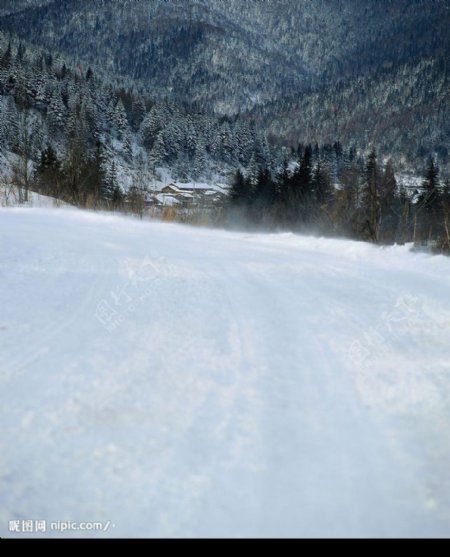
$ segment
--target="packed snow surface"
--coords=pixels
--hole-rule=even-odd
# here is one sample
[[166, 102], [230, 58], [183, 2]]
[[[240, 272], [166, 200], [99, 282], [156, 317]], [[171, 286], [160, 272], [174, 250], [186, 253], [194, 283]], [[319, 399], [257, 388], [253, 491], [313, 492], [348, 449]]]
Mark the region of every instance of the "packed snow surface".
[[[450, 536], [450, 258], [409, 252], [408, 247], [380, 248], [362, 243], [297, 236], [224, 232], [62, 209], [0, 209], [0, 536], [27, 536], [23, 520], [46, 521], [46, 536], [178, 537], [191, 536]], [[50, 530], [50, 523], [102, 523], [102, 531]]]

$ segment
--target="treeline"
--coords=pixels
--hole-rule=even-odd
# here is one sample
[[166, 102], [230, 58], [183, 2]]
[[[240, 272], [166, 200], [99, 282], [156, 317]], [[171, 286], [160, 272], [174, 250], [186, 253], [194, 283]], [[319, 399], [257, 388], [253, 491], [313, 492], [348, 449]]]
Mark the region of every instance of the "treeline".
[[[433, 158], [430, 158], [421, 186], [412, 191], [397, 183], [392, 160], [383, 165], [379, 163], [375, 149], [365, 158], [357, 155], [353, 148], [344, 153], [339, 143], [320, 148], [308, 146], [299, 148], [299, 163], [291, 169], [286, 161], [281, 171], [275, 175], [265, 168], [256, 175], [247, 174], [237, 171], [232, 186], [228, 211], [228, 222], [248, 225], [255, 228], [286, 230], [346, 237], [383, 244], [414, 242], [427, 245], [441, 251], [450, 252], [450, 181], [443, 184], [439, 181], [439, 171]], [[328, 162], [330, 151], [338, 163], [330, 166]]]

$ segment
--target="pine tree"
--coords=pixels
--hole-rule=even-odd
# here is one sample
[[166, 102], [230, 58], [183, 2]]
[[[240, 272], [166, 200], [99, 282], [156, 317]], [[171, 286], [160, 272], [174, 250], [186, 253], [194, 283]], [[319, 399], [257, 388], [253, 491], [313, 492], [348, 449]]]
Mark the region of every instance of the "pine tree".
[[362, 233], [364, 238], [372, 242], [377, 243], [379, 238], [379, 229], [381, 214], [379, 183], [379, 170], [377, 160], [377, 156], [374, 148], [369, 155], [365, 175], [365, 184], [363, 188], [362, 199]]
[[55, 89], [53, 92], [48, 108], [47, 117], [49, 130], [52, 135], [60, 133], [64, 128], [66, 120], [66, 110], [61, 97], [59, 90]]
[[247, 177], [252, 187], [255, 187], [258, 181], [258, 177], [260, 173], [260, 170], [257, 163], [256, 158], [254, 154], [252, 154], [247, 171]]
[[18, 149], [19, 159], [17, 163], [13, 165], [13, 176], [14, 182], [17, 186], [19, 191], [19, 203], [28, 202], [28, 196], [30, 187], [32, 180], [33, 167], [32, 162], [32, 137], [30, 131], [30, 115], [29, 110], [25, 109], [21, 111], [20, 118], [20, 122], [18, 130], [19, 134], [18, 139]]
[[108, 203], [109, 207], [116, 208], [120, 206], [124, 202], [124, 197], [121, 189], [119, 185], [116, 163], [114, 159], [109, 166], [108, 170], [105, 177], [102, 194], [103, 199]]
[[145, 117], [141, 124], [140, 131], [141, 136], [144, 147], [150, 151], [153, 147], [157, 137], [160, 131], [162, 130], [164, 121], [163, 120], [161, 112], [160, 113], [155, 106]]
[[391, 242], [395, 240], [400, 218], [399, 211], [400, 207], [398, 201], [398, 191], [392, 160], [389, 159], [380, 180], [379, 192], [380, 192], [380, 240]]
[[20, 115], [13, 97], [9, 96], [6, 99], [6, 106], [3, 114], [5, 125], [4, 129], [5, 131], [5, 142], [8, 150], [18, 153], [20, 147], [19, 142], [19, 127]]
[[26, 47], [21, 43], [20, 43], [17, 50], [16, 56], [16, 60], [18, 64], [21, 64], [23, 62], [25, 55], [26, 51]]
[[422, 240], [427, 240], [436, 239], [439, 235], [441, 231], [442, 217], [442, 204], [441, 195], [439, 187], [439, 170], [433, 157], [430, 157], [422, 185], [422, 193], [419, 200], [417, 211], [421, 224], [419, 228]]
[[63, 161], [63, 165], [62, 169], [63, 175], [63, 179], [62, 194], [65, 200], [78, 206], [85, 206], [85, 177], [83, 171], [88, 157], [85, 143], [82, 139], [77, 137], [70, 140], [66, 157]]
[[146, 114], [146, 108], [144, 100], [140, 97], [133, 99], [132, 107], [131, 124], [134, 132], [138, 132]]
[[103, 126], [102, 121], [96, 103], [92, 97], [92, 95], [89, 95], [86, 100], [84, 107], [84, 116], [86, 120], [86, 125], [88, 132], [89, 137], [94, 144], [96, 145], [99, 140], [100, 142]]
[[235, 207], [242, 207], [248, 200], [248, 194], [247, 185], [244, 176], [240, 170], [238, 170], [235, 175], [233, 180], [229, 198], [230, 200], [230, 204]]
[[6, 117], [6, 105], [0, 98], [0, 150], [6, 150], [7, 145], [6, 144], [7, 140]]
[[5, 52], [0, 58], [0, 69], [3, 70], [7, 70], [11, 67], [12, 61], [12, 51], [11, 44], [9, 41], [7, 48]]
[[41, 153], [40, 162], [36, 170], [36, 188], [42, 193], [53, 196], [57, 198], [59, 197], [59, 189], [61, 164], [54, 149], [51, 145], [48, 145], [46, 149]]
[[239, 122], [235, 129], [236, 147], [237, 157], [240, 163], [244, 166], [248, 164], [250, 160], [253, 155], [254, 139], [248, 125], [243, 122]]
[[256, 158], [258, 163], [260, 167], [270, 169], [268, 170], [273, 170], [273, 163], [272, 156], [267, 137], [265, 133], [264, 133], [258, 138], [257, 142], [256, 151]]
[[125, 160], [129, 163], [131, 163], [133, 158], [133, 153], [132, 138], [131, 134], [129, 130], [128, 130], [124, 132], [123, 143], [123, 153]]
[[15, 79], [14, 94], [14, 99], [19, 109], [26, 111], [32, 107], [32, 99], [30, 94], [30, 90], [28, 86], [28, 82], [27, 78], [21, 68], [20, 68], [16, 75]]
[[222, 125], [221, 134], [221, 156], [222, 160], [230, 164], [235, 164], [236, 160], [235, 153], [235, 139], [230, 126], [228, 122], [224, 122]]
[[280, 220], [285, 224], [291, 220], [290, 218], [291, 214], [290, 215], [292, 201], [291, 184], [291, 179], [290, 175], [289, 170], [288, 160], [285, 158], [281, 167], [281, 169], [277, 176], [277, 182], [279, 194], [279, 216]]
[[86, 206], [97, 208], [101, 203], [102, 199], [102, 192], [105, 180], [105, 176], [103, 168], [104, 160], [105, 156], [103, 144], [97, 140], [95, 148], [95, 153], [86, 161], [85, 166], [86, 182], [88, 186], [88, 193], [86, 199]]
[[203, 138], [202, 138], [197, 141], [196, 148], [192, 165], [192, 176], [196, 179], [200, 178], [206, 170], [207, 163], [206, 152], [206, 147]]
[[447, 180], [444, 186], [442, 196], [442, 202], [443, 224], [443, 231], [444, 231], [442, 243], [442, 248], [445, 252], [450, 253], [450, 180]]
[[313, 196], [312, 179], [312, 168], [311, 164], [312, 152], [311, 146], [307, 146], [305, 149], [299, 165], [289, 182], [290, 198], [290, 212], [292, 220], [292, 224], [296, 226], [303, 224], [310, 220], [311, 216], [311, 207], [314, 202]]
[[157, 137], [152, 149], [150, 156], [150, 163], [153, 173], [155, 173], [156, 168], [165, 164], [168, 158], [168, 152], [166, 147], [166, 143], [162, 132], [160, 132]]
[[312, 190], [315, 201], [319, 207], [326, 205], [331, 201], [333, 193], [331, 182], [329, 177], [319, 161], [313, 173], [312, 180]]
[[253, 220], [258, 224], [267, 226], [272, 224], [272, 220], [275, 214], [276, 207], [278, 200], [278, 195], [277, 184], [272, 178], [269, 169], [262, 169], [259, 173], [252, 197], [251, 204], [251, 215]]
[[123, 103], [120, 98], [113, 112], [112, 119], [113, 126], [116, 134], [117, 139], [122, 140], [128, 128], [128, 123], [125, 109]]

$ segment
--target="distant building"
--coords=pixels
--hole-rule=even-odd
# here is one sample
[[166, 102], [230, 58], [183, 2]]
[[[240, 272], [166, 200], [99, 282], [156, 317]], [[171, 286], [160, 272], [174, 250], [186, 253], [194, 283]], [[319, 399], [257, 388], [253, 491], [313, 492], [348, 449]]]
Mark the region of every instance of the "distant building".
[[154, 196], [153, 200], [157, 205], [162, 206], [201, 207], [210, 207], [224, 204], [228, 194], [227, 186], [221, 185], [217, 185], [185, 183], [170, 183], [161, 189], [159, 193]]

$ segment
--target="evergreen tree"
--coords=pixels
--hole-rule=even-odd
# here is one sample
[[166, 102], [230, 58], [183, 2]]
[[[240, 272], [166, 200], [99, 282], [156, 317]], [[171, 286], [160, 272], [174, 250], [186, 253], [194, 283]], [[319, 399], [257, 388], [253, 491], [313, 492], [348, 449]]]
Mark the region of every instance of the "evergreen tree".
[[120, 140], [122, 140], [128, 128], [128, 123], [125, 109], [122, 100], [119, 100], [116, 105], [114, 109], [112, 117], [112, 121], [116, 136]]
[[311, 189], [312, 168], [311, 164], [312, 152], [311, 146], [308, 145], [305, 149], [298, 172], [300, 188], [303, 196], [307, 194]]
[[102, 193], [105, 180], [105, 176], [103, 168], [105, 155], [103, 145], [100, 141], [96, 141], [95, 154], [87, 160], [85, 166], [85, 171], [87, 178], [87, 183], [89, 187], [89, 191], [86, 200], [86, 204], [91, 207], [97, 207], [101, 204], [102, 198]]
[[206, 168], [207, 164], [206, 152], [206, 148], [204, 140], [202, 138], [197, 141], [192, 167], [192, 174], [195, 179], [198, 179], [204, 172]]
[[292, 178], [288, 181], [290, 194], [290, 204], [289, 211], [293, 223], [297, 225], [305, 224], [311, 217], [311, 206], [314, 201], [313, 197], [312, 178], [312, 164], [311, 166], [312, 151], [311, 146], [306, 146], [299, 166], [292, 176]]
[[231, 206], [238, 207], [242, 207], [248, 200], [248, 185], [245, 180], [244, 176], [240, 170], [238, 170], [235, 175], [233, 180], [229, 198]]
[[48, 108], [47, 116], [49, 131], [54, 135], [58, 134], [64, 129], [66, 117], [66, 110], [64, 105], [60, 94], [58, 90], [54, 90], [54, 91], [49, 103]]
[[23, 109], [20, 116], [20, 121], [18, 129], [18, 151], [19, 159], [13, 166], [13, 179], [19, 190], [19, 203], [28, 202], [28, 196], [32, 180], [33, 167], [32, 158], [33, 140], [30, 131], [30, 114], [28, 110]]
[[221, 157], [226, 163], [235, 164], [236, 160], [235, 153], [235, 139], [229, 124], [226, 120], [222, 125], [221, 134]]
[[150, 157], [150, 161], [151, 167], [154, 173], [158, 166], [163, 166], [168, 158], [168, 153], [165, 142], [163, 133], [161, 131], [157, 137], [152, 149]]
[[19, 65], [20, 64], [23, 62], [25, 56], [26, 48], [22, 43], [19, 43], [19, 44], [16, 55], [16, 61]]
[[124, 131], [123, 144], [123, 153], [125, 160], [129, 163], [133, 162], [132, 161], [133, 156], [132, 137], [129, 130]]
[[36, 187], [41, 193], [57, 197], [58, 198], [60, 194], [59, 188], [61, 177], [60, 172], [61, 168], [61, 164], [57, 156], [55, 151], [51, 145], [48, 145], [46, 149], [41, 153], [40, 162], [36, 170]]
[[7, 146], [7, 133], [6, 110], [6, 104], [0, 96], [0, 151], [6, 150]]
[[441, 247], [446, 253], [450, 253], [450, 180], [447, 180], [443, 188], [442, 201], [443, 225], [443, 239], [441, 243]]
[[398, 198], [398, 189], [393, 166], [393, 161], [389, 159], [382, 175], [379, 188], [380, 202], [380, 232], [379, 230], [380, 239], [385, 242], [391, 242], [395, 241], [398, 228], [401, 208]]
[[79, 206], [85, 206], [86, 197], [85, 194], [85, 177], [83, 171], [88, 157], [85, 142], [78, 138], [73, 138], [70, 142], [66, 158], [63, 162], [62, 173], [63, 171], [63, 180], [62, 193], [64, 200]]
[[370, 153], [367, 161], [365, 181], [362, 194], [362, 226], [361, 231], [364, 238], [372, 242], [378, 242], [379, 236], [379, 229], [381, 214], [380, 196], [379, 187], [379, 170], [377, 160], [377, 156], [374, 148]]
[[143, 145], [150, 151], [153, 147], [158, 135], [165, 125], [167, 124], [169, 117], [165, 110], [161, 107], [155, 105], [145, 117], [141, 125], [140, 131], [142, 139]]
[[279, 217], [281, 222], [285, 224], [291, 221], [292, 194], [291, 191], [291, 178], [289, 172], [288, 160], [285, 158], [277, 177], [277, 185], [279, 193]]
[[6, 100], [6, 106], [3, 115], [5, 126], [4, 125], [5, 135], [5, 142], [8, 150], [18, 153], [20, 148], [19, 127], [20, 114], [13, 98], [14, 97], [8, 96]]
[[259, 172], [251, 201], [251, 217], [256, 224], [266, 226], [271, 224], [275, 213], [278, 197], [277, 184], [272, 178], [269, 169], [264, 169]]
[[439, 170], [433, 157], [430, 157], [422, 185], [422, 192], [419, 199], [417, 212], [420, 222], [419, 230], [420, 229], [421, 240], [427, 240], [436, 239], [441, 232], [442, 218], [442, 204], [441, 195], [439, 187]]
[[413, 222], [413, 208], [411, 200], [407, 192], [403, 186], [400, 186], [398, 193], [395, 199], [396, 214], [398, 218], [398, 223], [395, 237], [395, 241], [402, 244], [405, 242], [410, 240], [413, 236], [414, 227]]
[[9, 42], [6, 50], [0, 58], [0, 69], [2, 70], [6, 70], [10, 68], [12, 63], [12, 52], [11, 43]]
[[132, 105], [131, 122], [132, 128], [134, 132], [138, 132], [146, 114], [146, 108], [144, 100], [140, 97], [133, 99]]

